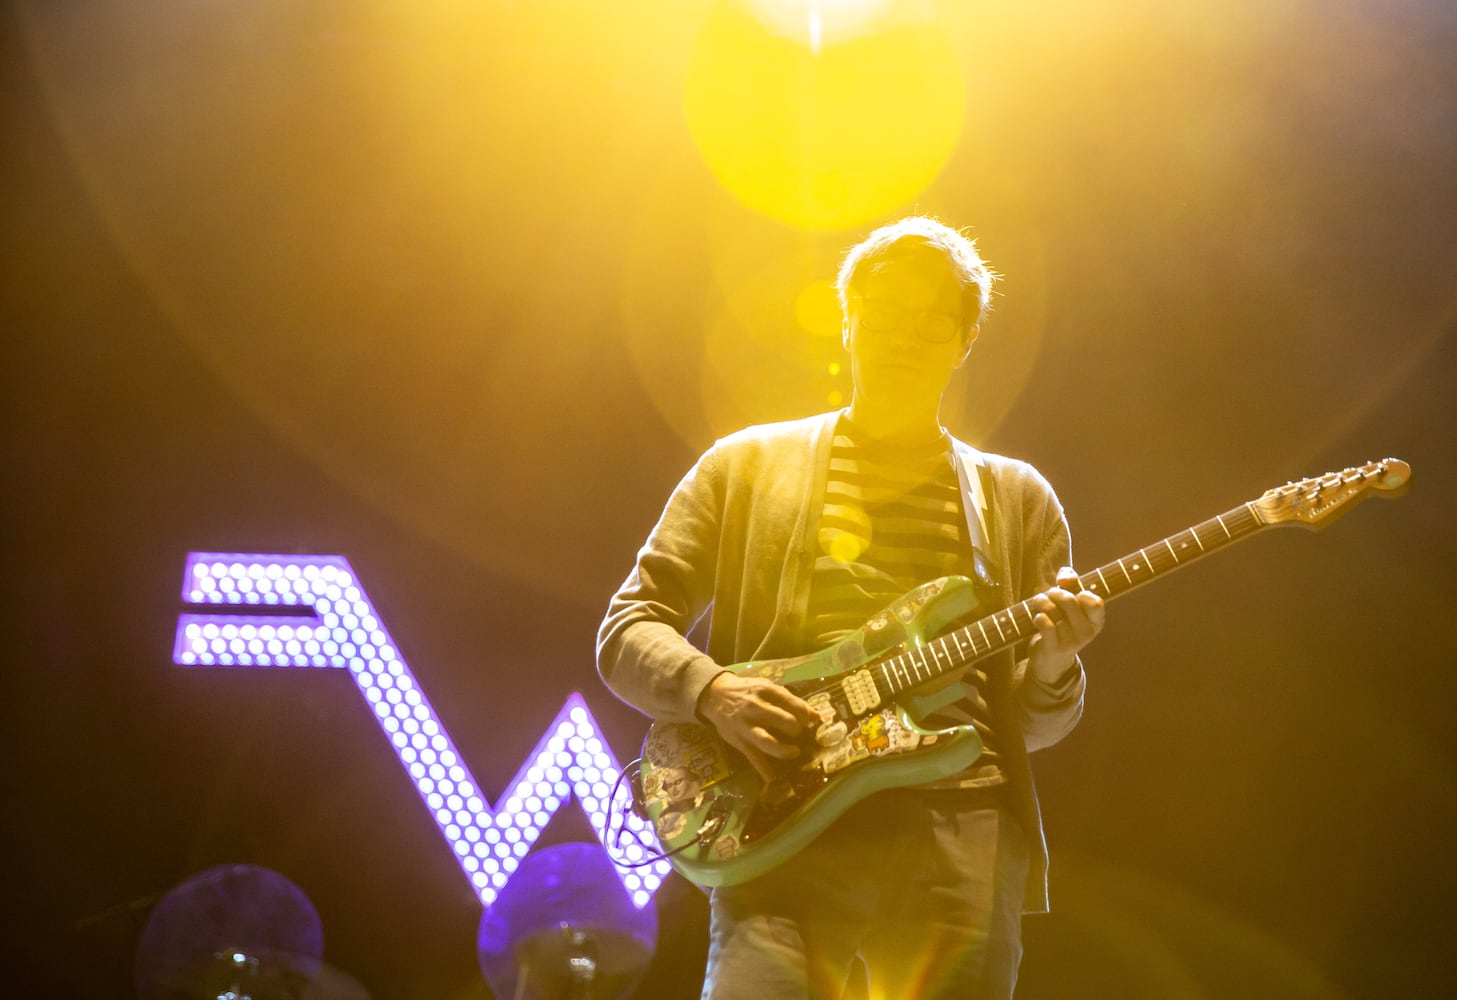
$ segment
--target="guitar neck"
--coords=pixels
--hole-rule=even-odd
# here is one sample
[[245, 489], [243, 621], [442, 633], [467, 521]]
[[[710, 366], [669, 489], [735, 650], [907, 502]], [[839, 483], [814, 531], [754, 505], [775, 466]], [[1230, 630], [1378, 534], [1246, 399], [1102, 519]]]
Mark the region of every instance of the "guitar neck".
[[[1138, 550], [1080, 577], [1079, 587], [1096, 593], [1105, 600], [1110, 600], [1150, 581], [1251, 535], [1266, 525], [1258, 516], [1252, 504], [1246, 503], [1204, 522]], [[1026, 613], [1026, 601], [1017, 606]]]
[[[879, 663], [875, 669], [880, 688], [893, 696], [927, 683], [951, 671], [1005, 649], [1036, 634], [1035, 613], [1027, 601], [1023, 601]], [[1108, 601], [1249, 536], [1266, 526], [1252, 503], [1245, 503], [1213, 518], [1140, 549], [1079, 577], [1079, 586]]]
[[[1269, 489], [1264, 495], [1080, 576], [1078, 585], [1108, 601], [1265, 528], [1285, 523], [1317, 528], [1344, 514], [1357, 501], [1369, 495], [1398, 497], [1409, 487], [1411, 469], [1407, 463], [1390, 458]], [[892, 696], [930, 682], [948, 672], [1012, 646], [1035, 635], [1034, 613], [1026, 600], [874, 665], [877, 688]]]

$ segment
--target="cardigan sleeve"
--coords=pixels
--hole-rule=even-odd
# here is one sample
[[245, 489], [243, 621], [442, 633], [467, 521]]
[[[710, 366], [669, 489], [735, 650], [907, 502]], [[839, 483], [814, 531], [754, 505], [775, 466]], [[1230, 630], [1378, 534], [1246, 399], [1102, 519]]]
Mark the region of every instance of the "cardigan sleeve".
[[[1052, 685], [1045, 683], [1028, 670], [1025, 658], [1015, 665], [1014, 687], [1024, 738], [1029, 752], [1056, 744], [1074, 728], [1082, 715], [1086, 680], [1081, 658], [1075, 658], [1072, 667]], [[1060, 504], [1046, 482], [1037, 476], [1044, 490], [1044, 502], [1038, 516], [1028, 517], [1029, 537], [1024, 540], [1025, 566], [1023, 599], [1054, 587], [1058, 568], [1072, 565], [1070, 535]]]
[[634, 567], [611, 601], [597, 637], [597, 668], [606, 686], [624, 701], [653, 718], [673, 722], [696, 721], [694, 710], [703, 688], [724, 669], [686, 639], [686, 635], [708, 609], [712, 600], [722, 523], [724, 485], [713, 449], [703, 456], [676, 487], [638, 556]]

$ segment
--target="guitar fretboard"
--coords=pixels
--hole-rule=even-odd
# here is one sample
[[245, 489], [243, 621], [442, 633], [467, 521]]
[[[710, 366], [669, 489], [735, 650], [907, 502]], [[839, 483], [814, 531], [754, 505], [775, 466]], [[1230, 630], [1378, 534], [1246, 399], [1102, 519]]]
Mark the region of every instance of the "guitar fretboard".
[[[891, 697], [932, 681], [950, 671], [1000, 651], [1036, 634], [1033, 610], [1025, 600], [944, 635], [882, 661], [873, 667], [876, 684], [884, 696]], [[1080, 576], [1079, 587], [1109, 600], [1252, 534], [1265, 526], [1248, 502]]]

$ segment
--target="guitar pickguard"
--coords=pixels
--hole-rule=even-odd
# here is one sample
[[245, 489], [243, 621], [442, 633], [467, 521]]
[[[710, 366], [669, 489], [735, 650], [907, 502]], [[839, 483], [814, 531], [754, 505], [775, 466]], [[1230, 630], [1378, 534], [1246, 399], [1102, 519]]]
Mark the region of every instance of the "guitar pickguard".
[[[923, 737], [920, 732], [905, 725], [896, 709], [888, 706], [868, 713], [853, 720], [853, 726], [832, 718], [826, 721], [832, 737], [839, 737], [827, 745], [818, 745], [808, 766], [829, 777], [854, 764], [869, 758], [914, 751], [922, 744]], [[817, 699], [809, 702], [818, 709]], [[923, 738], [934, 740], [934, 734]], [[822, 719], [828, 713], [821, 711]]]

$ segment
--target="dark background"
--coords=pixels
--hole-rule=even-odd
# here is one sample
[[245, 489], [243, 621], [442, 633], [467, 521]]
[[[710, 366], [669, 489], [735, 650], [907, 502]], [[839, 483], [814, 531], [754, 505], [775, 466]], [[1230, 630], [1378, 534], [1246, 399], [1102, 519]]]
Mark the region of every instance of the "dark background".
[[[435, 66], [427, 42], [337, 4], [13, 3], [3, 9], [4, 176], [5, 686], [6, 979], [23, 996], [130, 995], [134, 947], [151, 901], [189, 876], [219, 863], [263, 864], [292, 878], [320, 910], [328, 960], [383, 998], [488, 997], [473, 957], [479, 906], [348, 679], [336, 671], [184, 670], [169, 662], [184, 556], [190, 550], [345, 554], [488, 795], [497, 796], [571, 690], [582, 690], [622, 760], [633, 757], [645, 723], [596, 684], [591, 648], [599, 616], [672, 485], [712, 437], [746, 421], [814, 412], [845, 380], [825, 373], [835, 342], [792, 323], [795, 282], [827, 279], [840, 252], [873, 224], [914, 208], [971, 226], [1007, 281], [947, 423], [979, 445], [1033, 460], [1060, 490], [1085, 570], [1300, 477], [1392, 455], [1412, 463], [1414, 489], [1396, 504], [1366, 504], [1326, 534], [1273, 531], [1113, 606], [1105, 634], [1088, 653], [1088, 712], [1075, 734], [1036, 760], [1053, 856], [1053, 914], [1029, 920], [1021, 997], [1440, 997], [1457, 991], [1450, 955], [1457, 805], [1451, 507], [1457, 355], [1457, 13], [1446, 3], [1030, 4], [1020, 13], [947, 14], [967, 62], [968, 123], [933, 184], [911, 202], [825, 232], [804, 233], [736, 205], [698, 158], [672, 91], [709, 4], [656, 5], [610, 14], [482, 3], [457, 75], [402, 80], [403, 67]], [[703, 958], [704, 903], [676, 880], [658, 895], [663, 939], [641, 996], [694, 996]], [[393, 127], [432, 103], [389, 108], [393, 87], [427, 95], [448, 78], [490, 90], [489, 102], [441, 92], [444, 121], [412, 136]], [[588, 837], [586, 824], [567, 808], [542, 843]], [[432, 5], [435, 39], [456, 9]]]

